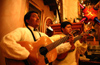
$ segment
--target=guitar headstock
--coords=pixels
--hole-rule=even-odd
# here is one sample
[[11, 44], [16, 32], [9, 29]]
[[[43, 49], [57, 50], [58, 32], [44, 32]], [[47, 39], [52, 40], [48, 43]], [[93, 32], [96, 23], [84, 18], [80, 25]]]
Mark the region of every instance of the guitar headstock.
[[81, 33], [81, 36], [86, 35], [90, 35], [96, 32], [96, 30], [95, 29], [91, 29], [89, 30], [85, 31], [87, 32]]
[[91, 30], [87, 30], [85, 33], [88, 35], [94, 34], [96, 31], [95, 29], [89, 29]]
[[94, 29], [90, 29], [89, 31], [90, 35], [91, 33], [95, 33], [97, 31]]

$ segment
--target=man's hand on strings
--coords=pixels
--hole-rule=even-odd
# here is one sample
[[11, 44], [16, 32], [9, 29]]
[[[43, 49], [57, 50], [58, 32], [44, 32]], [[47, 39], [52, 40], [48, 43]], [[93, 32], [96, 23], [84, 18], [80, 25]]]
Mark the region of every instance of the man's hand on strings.
[[70, 43], [71, 44], [73, 44], [74, 40], [74, 37], [71, 33], [68, 40]]
[[74, 43], [74, 37], [71, 33], [68, 40], [70, 42], [71, 46], [70, 52], [71, 50], [72, 52], [75, 48]]
[[82, 42], [86, 43], [87, 37], [88, 35], [85, 33], [83, 33], [82, 38], [80, 40], [81, 44]]

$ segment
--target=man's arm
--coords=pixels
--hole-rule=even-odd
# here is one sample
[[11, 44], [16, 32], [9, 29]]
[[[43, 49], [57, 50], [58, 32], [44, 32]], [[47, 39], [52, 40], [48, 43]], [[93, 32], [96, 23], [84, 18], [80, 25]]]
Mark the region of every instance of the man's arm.
[[21, 37], [22, 35], [20, 31], [20, 30], [17, 29], [12, 32], [4, 36], [0, 44], [0, 46], [2, 53], [4, 56], [4, 57], [12, 59], [20, 60], [24, 60], [24, 59], [28, 58], [29, 54], [30, 54], [28, 50], [26, 50], [26, 48], [21, 46], [21, 45], [17, 43], [17, 41], [21, 41]]
[[[57, 54], [61, 54], [66, 52], [70, 50], [71, 46], [72, 45], [68, 42], [64, 42], [66, 43], [62, 43], [56, 47], [57, 51]], [[65, 36], [63, 36], [59, 34], [60, 35], [55, 35], [49, 38], [52, 39], [54, 41], [58, 40], [63, 37]]]

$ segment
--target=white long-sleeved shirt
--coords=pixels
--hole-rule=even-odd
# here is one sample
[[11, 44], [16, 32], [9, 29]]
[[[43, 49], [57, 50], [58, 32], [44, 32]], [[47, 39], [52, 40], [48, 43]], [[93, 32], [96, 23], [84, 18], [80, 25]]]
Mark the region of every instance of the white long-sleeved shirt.
[[[18, 28], [13, 31], [5, 35], [0, 43], [0, 48], [2, 52], [2, 55], [7, 58], [19, 60], [23, 60], [27, 59], [30, 54], [30, 52], [24, 47], [23, 47], [18, 43], [16, 42], [23, 41], [34, 42], [33, 36], [32, 35], [28, 28]], [[30, 26], [29, 27], [32, 31], [35, 36], [36, 39], [39, 39], [40, 37], [39, 32], [41, 35], [42, 36], [48, 36], [45, 34], [37, 31], [33, 31], [34, 28]], [[62, 44], [58, 46], [57, 45], [57, 49], [61, 49], [62, 48], [66, 50], [69, 50], [71, 46], [70, 44]], [[58, 51], [58, 53], [63, 53], [63, 50], [59, 50], [61, 51]], [[52, 41], [54, 39], [52, 36]], [[65, 49], [64, 47], [65, 45]]]
[[[71, 44], [69, 42], [65, 42], [60, 44], [56, 47], [57, 53], [58, 54], [60, 54], [70, 50], [71, 46]], [[60, 39], [65, 36], [64, 34], [60, 34], [58, 35], [54, 35], [51, 37], [49, 38], [52, 39], [54, 41], [56, 41]], [[67, 41], [67, 40], [66, 39], [66, 41]]]
[[[61, 61], [56, 60], [51, 64], [54, 65], [77, 65], [77, 61], [75, 60], [79, 59], [75, 57], [77, 57], [76, 54], [77, 56], [76, 51], [78, 54], [82, 54], [86, 51], [87, 47], [87, 44], [85, 43], [80, 43], [79, 40], [77, 40], [74, 45], [75, 45], [75, 50], [71, 52], [70, 51], [66, 57], [64, 57], [66, 58]], [[59, 45], [56, 49], [57, 49], [58, 54], [59, 54], [69, 51], [70, 47], [71, 48], [69, 43], [66, 43], [65, 42], [65, 45], [61, 44], [62, 46]], [[65, 35], [63, 34], [59, 34], [61, 35], [56, 35], [53, 37], [52, 38], [54, 41], [61, 38], [61, 37]], [[66, 45], [67, 44], [67, 47], [66, 49]]]
[[[30, 53], [29, 52], [24, 46], [23, 48], [20, 44], [16, 43], [20, 41], [25, 41], [34, 42], [33, 36], [32, 35], [29, 29], [27, 28], [18, 28], [13, 31], [4, 36], [0, 44], [0, 46], [2, 53], [4, 57], [12, 59], [21, 60], [27, 59]], [[35, 35], [35, 38], [38, 39], [40, 38], [39, 32], [41, 35], [42, 36], [48, 36], [45, 34], [40, 32], [34, 31], [32, 31], [34, 35]], [[32, 30], [34, 29], [34, 28], [30, 26], [28, 27]]]

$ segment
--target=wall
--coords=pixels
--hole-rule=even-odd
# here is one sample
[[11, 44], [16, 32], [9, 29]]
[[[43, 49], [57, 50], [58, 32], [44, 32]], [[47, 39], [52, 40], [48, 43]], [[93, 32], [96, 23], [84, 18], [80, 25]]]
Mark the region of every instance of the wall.
[[63, 0], [63, 19], [65, 19], [66, 18], [71, 20], [72, 23], [73, 19], [78, 17], [78, 0]]
[[[15, 29], [19, 27], [23, 27], [24, 25], [24, 19], [23, 19], [25, 14], [28, 10], [28, 0], [0, 0], [0, 42], [2, 38], [5, 34], [6, 34]], [[45, 21], [46, 16], [47, 17], [49, 17], [53, 18], [53, 16], [54, 16], [52, 11], [50, 11], [49, 7], [44, 5], [43, 2], [43, 0], [33, 0], [34, 3], [35, 1], [35, 3], [38, 7], [42, 9], [43, 13], [42, 14], [43, 18], [42, 16], [42, 23], [43, 25]], [[5, 65], [4, 57], [2, 55], [0, 50], [0, 65]], [[45, 27], [44, 28], [44, 24], [42, 29], [43, 31]]]
[[[23, 25], [23, 18], [25, 13], [26, 1], [27, 0], [0, 0], [0, 42], [2, 38], [5, 34], [6, 34], [15, 29], [19, 27], [22, 27]], [[3, 56], [2, 56], [0, 52], [0, 65], [5, 65]]]

